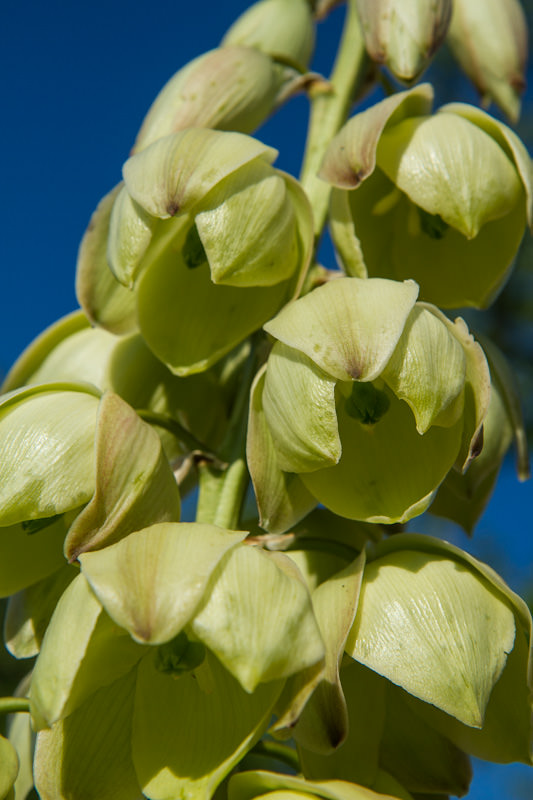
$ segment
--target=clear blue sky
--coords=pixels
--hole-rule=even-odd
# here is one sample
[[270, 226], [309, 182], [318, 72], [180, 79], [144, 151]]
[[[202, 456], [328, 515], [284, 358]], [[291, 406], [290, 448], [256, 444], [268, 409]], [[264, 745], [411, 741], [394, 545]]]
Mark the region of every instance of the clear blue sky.
[[[161, 0], [150, 5], [124, 0], [47, 0], [30, 0], [4, 6], [0, 34], [0, 90], [2, 98], [2, 123], [0, 127], [2, 170], [0, 201], [0, 258], [3, 288], [0, 297], [0, 373], [6, 371], [24, 347], [48, 324], [75, 308], [74, 271], [78, 244], [97, 201], [120, 179], [120, 172], [143, 116], [158, 91], [173, 73], [196, 55], [217, 45], [230, 23], [248, 6], [247, 0], [189, 2]], [[510, 554], [503, 574], [517, 590], [533, 584], [533, 538], [528, 518], [533, 493], [530, 484], [520, 486], [506, 468], [499, 488], [470, 545], [461, 533], [456, 541], [498, 566], [501, 554]], [[305, 129], [306, 101], [301, 97], [258, 134], [264, 141], [282, 149], [277, 165], [294, 174], [298, 172], [300, 148]], [[519, 798], [516, 780], [529, 787], [519, 797], [533, 797], [533, 783], [527, 768], [481, 769], [468, 800]], [[342, 20], [341, 8], [319, 30], [319, 41], [334, 41]], [[326, 71], [331, 55], [318, 60], [317, 68]]]

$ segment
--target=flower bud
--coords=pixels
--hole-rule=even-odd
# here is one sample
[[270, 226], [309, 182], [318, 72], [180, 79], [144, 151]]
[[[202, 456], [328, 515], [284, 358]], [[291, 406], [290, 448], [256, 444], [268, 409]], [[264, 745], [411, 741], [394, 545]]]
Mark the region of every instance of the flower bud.
[[295, 73], [288, 68], [275, 64], [269, 55], [251, 47], [237, 46], [227, 46], [207, 53], [189, 63], [173, 76], [158, 95], [147, 114], [137, 137], [133, 152], [139, 152], [157, 139], [190, 127], [204, 127], [222, 130], [231, 130], [249, 133], [261, 125], [275, 109], [287, 90], [287, 84], [294, 80]]
[[454, 0], [452, 18], [448, 38], [451, 49], [461, 66], [477, 87], [485, 104], [495, 101], [511, 121], [516, 124], [520, 114], [520, 97], [525, 88], [525, 69], [527, 54], [527, 21], [519, 0]]
[[357, 0], [357, 9], [361, 20], [367, 51], [372, 59], [381, 64], [385, 64], [398, 79], [407, 82], [415, 80], [427, 66], [429, 61], [446, 36], [451, 17], [452, 7], [452, 0], [434, 0], [430, 3], [425, 0]]
[[422, 512], [429, 505], [438, 486], [455, 463], [464, 468], [477, 453], [481, 426], [487, 410], [490, 391], [488, 369], [481, 348], [473, 341], [461, 319], [452, 324], [434, 307], [416, 304], [417, 286], [411, 281], [401, 283], [380, 279], [339, 278], [317, 289], [286, 308], [264, 328], [278, 339], [268, 360], [261, 397], [253, 394], [247, 456], [263, 521], [277, 518], [275, 507], [263, 513], [263, 499], [275, 485], [280, 503], [287, 503], [281, 473], [293, 473], [293, 486], [284, 485], [292, 499], [281, 517], [289, 525], [309, 510], [309, 495], [335, 513], [348, 518], [374, 522], [404, 521]]
[[305, 67], [308, 65], [313, 50], [315, 35], [310, 3], [306, 0], [261, 0], [254, 4], [237, 19], [227, 32], [222, 42], [223, 46], [238, 45], [255, 48], [276, 58]]
[[139, 330], [152, 352], [176, 374], [187, 375], [207, 369], [278, 311], [297, 291], [309, 261], [313, 239], [311, 210], [304, 192], [295, 180], [269, 165], [277, 153], [270, 148], [242, 134], [193, 128], [159, 139], [124, 164], [125, 185], [117, 195], [107, 223], [101, 222], [102, 236], [108, 230], [107, 259], [116, 278], [134, 293]]
[[396, 279], [412, 278], [420, 284], [421, 298], [445, 307], [474, 306], [488, 306], [507, 278], [527, 223], [533, 221], [531, 160], [521, 141], [508, 127], [473, 107], [459, 103], [447, 105], [431, 116], [432, 91], [430, 85], [423, 85], [393, 96], [352, 118], [332, 141], [319, 174], [338, 188], [333, 191], [331, 209], [332, 235], [346, 269], [350, 274], [388, 277]]

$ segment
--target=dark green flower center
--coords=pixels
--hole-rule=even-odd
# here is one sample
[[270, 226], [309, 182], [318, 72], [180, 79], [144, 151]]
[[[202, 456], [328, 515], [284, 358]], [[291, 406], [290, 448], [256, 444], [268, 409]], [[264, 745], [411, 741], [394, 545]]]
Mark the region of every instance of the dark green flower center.
[[378, 422], [387, 411], [390, 405], [390, 401], [385, 391], [378, 389], [371, 382], [362, 382], [354, 381], [351, 393], [345, 402], [345, 410], [348, 415], [366, 425], [372, 425]]
[[34, 534], [54, 524], [62, 515], [58, 514], [50, 517], [28, 520], [22, 522], [22, 529], [28, 534]]
[[207, 262], [207, 257], [196, 226], [194, 223], [187, 234], [184, 244], [182, 253], [185, 263], [189, 269], [197, 268]]
[[422, 231], [432, 239], [442, 239], [449, 226], [438, 214], [434, 215], [430, 214], [423, 209], [417, 206], [417, 208], [420, 220]]
[[155, 656], [155, 665], [157, 670], [165, 674], [177, 677], [185, 673], [193, 670], [201, 664], [205, 657], [205, 647], [201, 642], [189, 640], [184, 632], [180, 632], [174, 639], [158, 647]]

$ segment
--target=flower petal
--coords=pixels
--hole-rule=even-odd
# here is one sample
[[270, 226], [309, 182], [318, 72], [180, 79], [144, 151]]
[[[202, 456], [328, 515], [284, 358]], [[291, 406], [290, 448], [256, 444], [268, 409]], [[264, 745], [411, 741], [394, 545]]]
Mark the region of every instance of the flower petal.
[[413, 116], [421, 116], [430, 112], [433, 99], [433, 90], [430, 84], [423, 84], [409, 90], [397, 93], [351, 118], [330, 143], [318, 176], [339, 188], [355, 189], [373, 172], [376, 165], [376, 152], [380, 137], [388, 124]]
[[40, 730], [69, 715], [103, 686], [107, 686], [130, 671], [143, 654], [142, 648], [131, 640], [125, 631], [116, 626], [102, 608], [83, 575], [78, 575], [65, 591], [59, 601], [46, 632], [39, 657], [33, 675], [29, 694], [33, 728]]
[[[390, 394], [390, 407], [377, 423], [365, 425], [346, 412], [345, 398], [338, 391], [337, 414], [342, 450], [342, 455], [337, 465], [301, 474], [302, 481], [317, 500], [335, 513], [349, 518], [372, 522], [392, 522], [408, 520], [425, 510], [431, 501], [434, 493], [455, 462], [460, 448], [463, 425], [462, 417], [450, 428], [433, 426], [422, 436], [417, 432], [413, 415], [406, 403]], [[343, 384], [349, 388], [353, 384]]]
[[63, 552], [64, 540], [75, 512], [47, 520], [43, 520], [43, 527], [32, 532], [31, 527], [22, 523], [0, 528], [0, 597], [7, 597], [51, 575], [65, 565], [65, 557]]
[[[411, 312], [399, 342], [383, 372], [382, 376], [387, 384], [398, 397], [406, 401], [412, 410], [416, 420], [418, 433], [423, 434], [434, 424], [438, 424], [447, 410], [458, 404], [453, 402], [461, 396], [465, 381], [466, 357], [459, 342], [438, 319], [428, 310], [417, 304]], [[455, 423], [462, 410], [462, 401], [450, 420], [449, 413], [442, 424], [449, 425]]]
[[163, 522], [130, 534], [119, 542], [99, 551], [83, 553], [80, 557], [82, 570], [99, 600], [117, 624], [129, 631], [135, 640], [144, 644], [158, 644], [169, 641], [177, 635], [194, 613], [206, 589], [210, 575], [223, 555], [245, 537], [246, 533], [225, 530], [212, 525]]
[[273, 533], [282, 533], [287, 530], [315, 507], [316, 501], [304, 486], [297, 474], [283, 472], [278, 462], [275, 449], [262, 407], [265, 366], [261, 372], [257, 375], [251, 390], [249, 416], [247, 434], [247, 460], [254, 487], [260, 518], [260, 526]]
[[41, 800], [68, 800], [75, 797], [87, 800], [142, 800], [143, 796], [137, 781], [131, 757], [131, 731], [136, 672], [132, 670], [111, 684], [100, 689], [65, 719], [59, 720], [48, 730], [41, 731], [38, 736], [35, 758], [35, 781]]
[[191, 621], [191, 627], [197, 637], [211, 649], [247, 692], [253, 692], [260, 683], [288, 676], [314, 664], [322, 659], [324, 651], [322, 640], [313, 613], [310, 597], [302, 581], [289, 575], [266, 553], [253, 547], [242, 546], [234, 549], [220, 562], [212, 575], [201, 606]]
[[522, 195], [522, 188], [515, 166], [495, 140], [481, 129], [462, 117], [450, 113], [442, 112], [432, 117], [407, 119], [389, 127], [382, 135], [378, 149], [377, 160], [380, 167], [386, 174], [416, 205], [432, 215], [439, 215], [446, 223], [462, 233], [468, 239], [473, 239], [487, 222], [503, 217], [513, 209]]
[[130, 533], [159, 522], [178, 522], [180, 512], [180, 495], [172, 469], [164, 454], [159, 436], [148, 424], [142, 421], [132, 408], [114, 393], [105, 393], [99, 408], [96, 431], [96, 483], [93, 497], [73, 523], [65, 541], [65, 555], [71, 561], [77, 559], [82, 552], [101, 548], [110, 545]]
[[[4, 624], [4, 637], [6, 647], [13, 656], [19, 659], [32, 657], [38, 654], [44, 635], [56, 606], [61, 596], [69, 584], [78, 575], [78, 570], [74, 567], [65, 563], [49, 576], [12, 595], [9, 599]], [[29, 561], [35, 560], [30, 556]]]
[[475, 106], [462, 103], [451, 103], [442, 106], [439, 112], [453, 113], [468, 120], [490, 135], [502, 148], [515, 165], [523, 185], [526, 195], [527, 217], [530, 228], [533, 224], [533, 168], [531, 159], [525, 146], [513, 130], [503, 123]]
[[410, 280], [403, 283], [381, 279], [340, 278], [329, 282], [284, 308], [274, 319], [264, 326], [265, 330], [287, 345], [304, 353], [329, 375], [344, 381], [353, 380], [372, 381], [381, 373], [399, 340], [409, 314], [414, 305], [418, 292], [418, 286]]
[[312, 596], [314, 611], [325, 646], [325, 672], [320, 682], [306, 705], [294, 731], [294, 736], [298, 744], [317, 753], [328, 754], [335, 750], [347, 737], [349, 728], [347, 707], [339, 675], [339, 668], [348, 634], [352, 626], [357, 607], [365, 559], [363, 550], [361, 555], [347, 567], [317, 587]]
[[281, 469], [296, 473], [315, 469], [338, 462], [341, 452], [335, 408], [335, 381], [304, 354], [281, 343], [276, 343], [269, 357], [266, 373], [262, 398], [264, 414]]
[[270, 286], [287, 279], [296, 271], [300, 258], [294, 210], [283, 178], [267, 165], [259, 161], [247, 169], [245, 174], [233, 176], [222, 182], [210, 193], [208, 202], [202, 204], [203, 210], [195, 216], [195, 221], [210, 267], [212, 279], [215, 284], [238, 286]]
[[237, 682], [208, 651], [205, 661], [193, 674], [189, 672], [176, 679], [157, 671], [151, 658], [145, 658], [139, 665], [133, 725], [132, 750], [135, 769], [144, 793], [151, 800], [166, 800], [170, 797], [179, 797], [183, 800], [209, 800], [222, 779], [260, 737], [267, 727], [272, 708], [282, 687], [281, 680], [260, 685], [253, 694], [246, 693]]
[[111, 270], [107, 258], [107, 253], [110, 217], [115, 199], [123, 186], [120, 184], [101, 200], [92, 217], [79, 249], [76, 276], [76, 295], [81, 306], [89, 319], [93, 322], [116, 334], [132, 333], [136, 330], [136, 317], [135, 298], [132, 292], [119, 283]]
[[515, 637], [515, 619], [508, 602], [491, 587], [479, 574], [456, 561], [415, 551], [402, 550], [379, 557], [366, 567], [356, 621], [348, 640], [347, 651], [357, 660], [401, 686], [409, 693], [440, 708], [471, 727], [481, 728], [490, 694], [504, 668], [508, 653], [512, 650]]
[[10, 741], [2, 736], [0, 736], [0, 797], [6, 798], [16, 779], [19, 769], [19, 760], [15, 749]]
[[80, 506], [89, 500], [94, 488], [94, 433], [99, 399], [96, 390], [88, 386], [56, 383], [21, 390], [3, 397], [0, 406], [0, 461], [3, 471], [0, 492], [0, 525], [10, 525], [29, 519], [48, 518]]
[[129, 159], [122, 169], [127, 190], [133, 199], [152, 216], [167, 219], [181, 213], [186, 213], [199, 203], [212, 188], [224, 178], [255, 159], [261, 159], [270, 163], [275, 159], [277, 152], [258, 141], [243, 134], [231, 132], [222, 132], [198, 128], [190, 128], [178, 133], [163, 137]]
[[215, 285], [212, 281], [207, 261], [191, 268], [184, 259], [182, 245], [177, 249], [167, 247], [141, 275], [136, 288], [139, 324], [142, 334], [151, 350], [177, 375], [187, 375], [205, 370], [221, 358], [273, 315], [292, 296], [295, 279], [266, 287], [243, 287]]

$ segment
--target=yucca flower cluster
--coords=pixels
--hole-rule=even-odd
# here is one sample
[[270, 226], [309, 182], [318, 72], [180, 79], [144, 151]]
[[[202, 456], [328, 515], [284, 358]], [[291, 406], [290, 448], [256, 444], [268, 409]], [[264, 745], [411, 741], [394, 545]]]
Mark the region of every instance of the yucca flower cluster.
[[[489, 342], [480, 343], [454, 308], [487, 308], [508, 278], [522, 237], [533, 219], [532, 166], [527, 150], [511, 128], [476, 107], [455, 103], [433, 110], [433, 88], [416, 82], [445, 41], [481, 91], [516, 121], [524, 60], [523, 18], [518, 2], [347, 0], [345, 31], [330, 80], [309, 71], [317, 20], [334, 4], [301, 0], [260, 0], [230, 27], [219, 47], [184, 65], [163, 89], [146, 115], [118, 185], [102, 199], [81, 242], [76, 280], [80, 308], [39, 335], [10, 370], [0, 397], [0, 593], [8, 599], [5, 645], [16, 658], [37, 660], [13, 697], [0, 700], [0, 710], [13, 714], [7, 737], [0, 737], [0, 797], [24, 800], [34, 788], [42, 800], [310, 800], [420, 800], [467, 794], [471, 775], [470, 757], [531, 764], [531, 617], [527, 606], [490, 567], [445, 541], [403, 527], [427, 510], [474, 530], [513, 438], [518, 442], [520, 479], [527, 478], [528, 464], [519, 404], [505, 357]], [[312, 110], [301, 180], [276, 169], [277, 151], [250, 134], [298, 91], [307, 92]], [[406, 86], [351, 116], [352, 107], [385, 69]], [[320, 265], [317, 248], [325, 223], [330, 229], [339, 265]], [[484, 59], [498, 30], [503, 42], [498, 58]]]

